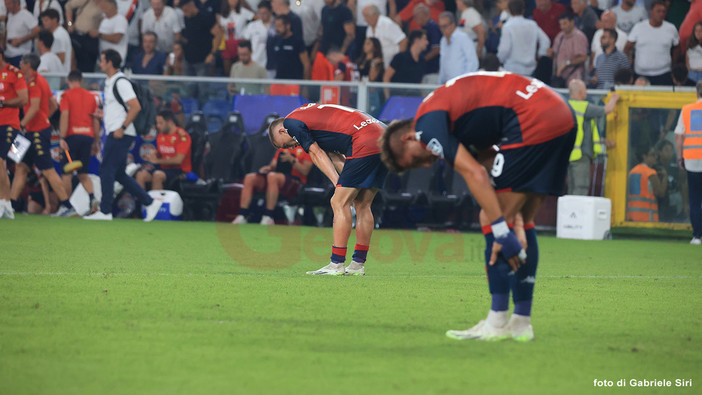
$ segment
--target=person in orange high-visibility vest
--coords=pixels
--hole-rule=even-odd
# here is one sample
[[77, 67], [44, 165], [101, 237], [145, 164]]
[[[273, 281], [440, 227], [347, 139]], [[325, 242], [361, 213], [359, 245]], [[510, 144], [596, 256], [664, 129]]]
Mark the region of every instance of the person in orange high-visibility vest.
[[694, 103], [686, 105], [682, 109], [678, 123], [675, 130], [677, 154], [680, 161], [680, 167], [687, 171], [690, 219], [693, 229], [693, 237], [690, 244], [702, 245], [702, 237], [702, 82], [698, 82], [696, 86], [698, 100]]
[[653, 168], [657, 161], [656, 153], [654, 148], [650, 147], [647, 151], [639, 154], [641, 158], [641, 162], [630, 171], [628, 179], [627, 210], [627, 220], [639, 222], [658, 222], [658, 207], [657, 198], [665, 195], [667, 187], [667, 183], [661, 181], [667, 178], [664, 169], [657, 171]]

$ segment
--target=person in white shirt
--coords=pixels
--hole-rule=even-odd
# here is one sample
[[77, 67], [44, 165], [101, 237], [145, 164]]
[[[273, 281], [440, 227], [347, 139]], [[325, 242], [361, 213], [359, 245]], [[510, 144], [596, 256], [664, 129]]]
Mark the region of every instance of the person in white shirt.
[[37, 35], [40, 29], [37, 20], [30, 12], [23, 8], [20, 8], [20, 4], [19, 0], [5, 0], [5, 4], [8, 14], [6, 29], [6, 36], [5, 57], [7, 62], [19, 68], [19, 65], [22, 55], [32, 52], [32, 41]]
[[40, 63], [37, 70], [40, 74], [49, 73], [63, 73], [65, 72], [63, 64], [56, 54], [52, 52], [50, 48], [54, 42], [54, 37], [52, 33], [47, 30], [41, 30], [38, 35], [36, 46], [40, 54]]
[[537, 56], [545, 56], [550, 45], [550, 40], [544, 31], [532, 20], [528, 20], [523, 17], [525, 5], [523, 0], [511, 0], [508, 5], [509, 11], [512, 16], [503, 26], [502, 31], [501, 38], [498, 48], [497, 56], [504, 66], [505, 70], [526, 76], [532, 76], [537, 66]]
[[141, 30], [142, 35], [149, 31], [156, 33], [159, 38], [156, 49], [161, 52], [168, 53], [172, 51], [174, 43], [180, 40], [183, 26], [175, 10], [171, 7], [165, 5], [163, 0], [151, 0], [151, 8], [144, 13], [142, 17]]
[[443, 35], [440, 42], [440, 60], [439, 83], [443, 84], [449, 80], [466, 73], [477, 71], [479, 67], [479, 63], [474, 44], [467, 34], [457, 28], [455, 16], [453, 13], [447, 11], [440, 14], [439, 19], [439, 27]]
[[[656, 0], [651, 7], [650, 18], [635, 25], [630, 34], [624, 51], [627, 55], [634, 66], [634, 70], [637, 75], [646, 77], [652, 85], [673, 85], [671, 73], [672, 59], [676, 58], [679, 47], [679, 37], [678, 32], [674, 25], [664, 20], [667, 12], [666, 3], [661, 0]], [[634, 61], [631, 61], [633, 55]], [[635, 50], [635, 54], [631, 53]]]
[[628, 34], [631, 32], [635, 24], [647, 19], [646, 10], [641, 6], [636, 5], [636, 0], [622, 0], [619, 5], [611, 9], [617, 16], [617, 27]]
[[100, 51], [101, 53], [108, 49], [114, 49], [119, 53], [122, 59], [126, 59], [128, 46], [128, 36], [127, 38], [128, 23], [126, 18], [118, 13], [116, 0], [101, 0], [100, 7], [105, 15], [98, 30], [100, 43]]
[[[262, 0], [258, 5], [257, 19], [248, 24], [244, 32], [244, 38], [250, 40], [252, 47], [252, 57], [253, 61], [262, 66], [266, 67], [268, 58], [267, 53], [267, 42], [275, 37], [276, 34], [272, 16], [272, 6], [268, 0]], [[274, 78], [274, 74], [271, 76], [271, 70], [268, 70], [269, 74], [269, 78]]]
[[483, 19], [479, 12], [474, 8], [474, 0], [458, 0], [456, 3], [458, 11], [460, 12], [460, 24], [463, 30], [475, 43], [478, 57], [482, 57], [485, 53], [484, 46], [487, 34]]
[[[122, 59], [119, 53], [111, 48], [102, 52], [100, 58], [100, 68], [106, 75], [104, 95], [104, 127], [107, 134], [103, 151], [103, 160], [100, 167], [100, 175], [102, 194], [99, 210], [92, 214], [82, 218], [90, 220], [112, 220], [114, 182], [116, 181], [123, 185], [126, 190], [142, 202], [146, 207], [146, 216], [144, 220], [148, 222], [154, 219], [160, 208], [162, 201], [151, 198], [147, 192], [138, 184], [136, 180], [125, 173], [129, 149], [136, 136], [136, 130], [132, 123], [141, 110], [141, 106], [131, 83], [120, 70]], [[122, 99], [124, 106], [116, 99], [115, 90]]]
[[321, 12], [325, 5], [324, 0], [304, 0], [300, 3], [294, 3], [291, 7], [292, 11], [298, 15], [302, 21], [303, 35], [303, 41], [308, 48], [312, 46], [317, 39], [317, 34], [321, 25]]
[[240, 0], [223, 0], [222, 7], [222, 14], [217, 16], [220, 25], [224, 32], [225, 49], [221, 52], [221, 56], [223, 63], [223, 67], [225, 71], [230, 70], [232, 63], [237, 57], [237, 47], [238, 43], [243, 37], [244, 30], [248, 22], [252, 20], [255, 16], [253, 12], [243, 7]]
[[384, 65], [387, 68], [393, 58], [397, 53], [405, 51], [407, 47], [407, 37], [399, 26], [387, 16], [381, 15], [377, 6], [373, 5], [368, 5], [363, 10], [363, 17], [368, 24], [365, 37], [373, 37], [379, 40], [382, 48]]
[[686, 58], [686, 64], [689, 71], [688, 78], [696, 82], [702, 81], [702, 21], [698, 21], [693, 25], [692, 33], [687, 41]]
[[117, 6], [117, 11], [120, 15], [124, 16], [127, 21], [128, 27], [126, 32], [128, 48], [128, 57], [140, 50], [140, 40], [141, 32], [139, 26], [143, 13], [150, 8], [150, 4], [148, 0], [116, 0]]
[[71, 70], [72, 54], [72, 44], [70, 36], [66, 30], [59, 24], [59, 15], [57, 11], [51, 8], [41, 13], [41, 19], [43, 27], [52, 33], [54, 37], [53, 47], [51, 47], [51, 51], [56, 54], [63, 64], [63, 72], [67, 73]]
[[60, 25], [64, 24], [63, 10], [60, 4], [57, 0], [35, 0], [33, 10], [33, 14], [36, 19], [40, 18], [41, 13], [49, 9], [53, 9], [57, 11], [59, 15], [59, 21]]
[[612, 10], [607, 10], [602, 13], [600, 27], [594, 34], [591, 44], [590, 65], [590, 69], [593, 69], [595, 61], [599, 55], [603, 53], [603, 50], [601, 44], [601, 38], [605, 29], [614, 29], [617, 33], [617, 38], [615, 46], [619, 51], [624, 51], [628, 37], [627, 33], [617, 27], [617, 16]]

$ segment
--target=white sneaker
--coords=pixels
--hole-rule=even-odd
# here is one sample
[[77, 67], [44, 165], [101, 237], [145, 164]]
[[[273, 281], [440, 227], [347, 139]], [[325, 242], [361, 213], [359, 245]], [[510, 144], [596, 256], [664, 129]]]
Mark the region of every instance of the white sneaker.
[[364, 265], [365, 264], [353, 261], [349, 265], [349, 266], [345, 268], [345, 275], [360, 276], [365, 276]]
[[247, 224], [247, 218], [242, 215], [237, 215], [237, 216], [232, 222], [232, 224]]
[[269, 216], [263, 215], [260, 222], [260, 225], [275, 225], [275, 221]]
[[110, 221], [114, 218], [113, 217], [111, 213], [107, 214], [103, 213], [99, 210], [94, 213], [83, 217], [83, 219], [90, 220], [101, 220]]
[[309, 271], [305, 274], [318, 275], [325, 275], [342, 276], [345, 274], [345, 270], [344, 263], [340, 263], [336, 264], [332, 263], [315, 271]]
[[528, 342], [534, 339], [533, 327], [530, 322], [530, 317], [513, 314], [510, 319], [509, 323], [507, 325], [508, 328], [513, 340], [520, 342]]
[[146, 213], [144, 218], [144, 222], [151, 222], [157, 215], [161, 207], [162, 203], [162, 201], [158, 199], [153, 199], [153, 201], [151, 205], [145, 206], [146, 210]]
[[0, 205], [1, 213], [0, 218], [13, 219], [15, 218], [14, 213], [14, 209], [13, 209], [10, 201], [4, 200]]
[[468, 340], [470, 339], [488, 341], [499, 341], [507, 339], [510, 337], [510, 333], [506, 325], [502, 327], [494, 327], [489, 324], [487, 320], [481, 320], [478, 324], [471, 328], [464, 330], [450, 330], [446, 332], [446, 336], [458, 340]]
[[93, 213], [99, 210], [100, 202], [100, 200], [96, 198], [93, 198], [90, 202], [90, 213]]
[[78, 214], [77, 213], [73, 207], [68, 208], [68, 207], [61, 205], [56, 213], [50, 215], [53, 217], [68, 217], [75, 216]]
[[691, 245], [702, 245], [702, 239], [698, 238], [693, 238], [690, 242]]

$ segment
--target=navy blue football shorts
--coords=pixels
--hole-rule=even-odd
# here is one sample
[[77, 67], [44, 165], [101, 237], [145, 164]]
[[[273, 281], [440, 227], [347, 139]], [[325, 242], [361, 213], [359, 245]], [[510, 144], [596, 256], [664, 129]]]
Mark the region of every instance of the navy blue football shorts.
[[8, 125], [2, 125], [0, 128], [0, 160], [7, 160], [7, 155], [18, 132], [19, 131]]
[[41, 171], [52, 169], [54, 168], [50, 151], [50, 144], [52, 128], [50, 127], [43, 130], [35, 132], [26, 131], [25, 136], [31, 143], [31, 145], [24, 157], [22, 161], [24, 163], [31, 169], [33, 164]]
[[379, 153], [359, 158], [346, 159], [344, 167], [337, 183], [336, 187], [361, 188], [367, 189], [374, 188], [382, 188], [388, 171], [382, 162]]
[[566, 179], [570, 155], [573, 148], [577, 130], [577, 126], [565, 134], [543, 143], [502, 150], [496, 155], [491, 173], [495, 187], [496, 192], [512, 191], [517, 192], [528, 192], [560, 196], [564, 194], [566, 189]]
[[[72, 135], [65, 138], [65, 140], [69, 148], [69, 153], [73, 161], [77, 161], [79, 160], [83, 163], [83, 167], [77, 170], [77, 173], [83, 174], [87, 173], [90, 162], [92, 146], [94, 142], [94, 138], [87, 135]], [[62, 168], [69, 162], [65, 151], [62, 156], [61, 165]]]

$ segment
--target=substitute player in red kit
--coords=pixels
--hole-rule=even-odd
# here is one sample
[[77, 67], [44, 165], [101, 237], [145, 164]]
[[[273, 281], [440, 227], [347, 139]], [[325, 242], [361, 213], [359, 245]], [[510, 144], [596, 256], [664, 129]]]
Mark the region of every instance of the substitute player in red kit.
[[[83, 79], [81, 71], [76, 69], [70, 72], [67, 78], [69, 89], [62, 93], [60, 105], [60, 147], [71, 156], [74, 161], [79, 160], [83, 163], [83, 167], [77, 170], [79, 180], [89, 196], [90, 204], [90, 212], [98, 211], [100, 202], [94, 195], [93, 184], [88, 174], [88, 166], [92, 154], [97, 154], [99, 147], [99, 141], [101, 128], [99, 119], [96, 115], [98, 107], [98, 100], [94, 94], [81, 87]], [[72, 174], [64, 174], [62, 178], [68, 195], [72, 194]], [[64, 153], [61, 164], [65, 166], [68, 162], [68, 156]]]
[[[493, 303], [487, 317], [469, 330], [448, 330], [447, 336], [457, 339], [499, 340], [511, 337], [519, 342], [534, 339], [530, 316], [538, 257], [538, 247], [533, 220], [546, 195], [561, 195], [564, 191], [569, 159], [577, 129], [573, 111], [560, 95], [537, 80], [502, 72], [490, 73], [484, 72], [464, 75], [449, 81], [426, 97], [418, 110], [414, 120], [401, 121], [390, 125], [379, 142], [386, 165], [393, 172], [429, 165], [438, 158], [444, 158], [465, 180], [488, 222], [484, 230], [486, 242], [486, 268]], [[493, 145], [498, 147], [490, 174], [494, 187], [487, 172], [474, 157], [480, 157], [493, 150]], [[523, 220], [524, 237], [518, 238], [508, 225], [519, 219], [520, 213]], [[510, 290], [515, 305], [513, 317], [508, 317]]]
[[156, 127], [158, 131], [157, 140], [157, 152], [150, 152], [145, 159], [155, 165], [158, 165], [158, 169], [146, 170], [140, 170], [135, 176], [138, 183], [144, 188], [147, 182], [151, 182], [153, 190], [160, 190], [164, 189], [164, 185], [168, 185], [175, 180], [179, 178], [184, 178], [187, 173], [192, 171], [191, 160], [191, 139], [189, 134], [183, 129], [177, 126], [175, 122], [175, 117], [172, 111], [168, 110], [164, 110], [159, 112], [156, 118]]
[[[330, 203], [334, 214], [332, 255], [330, 263], [318, 270], [306, 273], [317, 275], [365, 275], [364, 267], [374, 224], [371, 205], [378, 190], [383, 184], [388, 171], [381, 161], [378, 140], [385, 128], [384, 124], [369, 115], [354, 109], [337, 105], [319, 104], [308, 104], [293, 111], [287, 117], [277, 119], [269, 126], [269, 136], [273, 145], [279, 148], [291, 148], [299, 145], [310, 154], [313, 162], [332, 182], [336, 187]], [[345, 268], [345, 258], [352, 225], [351, 205], [355, 207], [357, 221], [356, 226], [356, 244], [351, 264]]]
[[40, 62], [39, 56], [33, 54], [22, 55], [20, 66], [27, 80], [29, 102], [24, 108], [24, 116], [20, 121], [20, 127], [26, 130], [25, 137], [32, 142], [21, 163], [17, 165], [11, 188], [11, 197], [14, 201], [18, 198], [26, 183], [27, 176], [33, 165], [38, 168], [54, 190], [60, 202], [59, 210], [53, 215], [58, 216], [71, 216], [77, 214], [69, 201], [69, 196], [60, 178], [53, 165], [49, 149], [52, 130], [49, 117], [58, 109], [58, 105], [45, 78], [36, 72]]
[[6, 163], [7, 155], [19, 129], [19, 108], [27, 104], [28, 100], [28, 93], [25, 79], [23, 73], [16, 67], [11, 65], [5, 61], [3, 49], [0, 46], [0, 218], [14, 219], [14, 211], [10, 202], [10, 181], [7, 172]]

